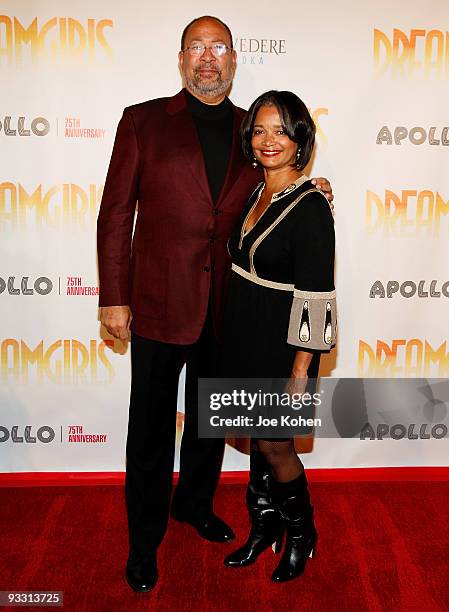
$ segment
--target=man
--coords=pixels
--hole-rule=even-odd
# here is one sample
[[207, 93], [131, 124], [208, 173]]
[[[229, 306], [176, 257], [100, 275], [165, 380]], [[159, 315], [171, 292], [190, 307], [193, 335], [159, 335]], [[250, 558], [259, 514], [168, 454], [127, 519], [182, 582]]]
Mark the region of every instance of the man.
[[[127, 339], [131, 330], [132, 375], [127, 448], [126, 494], [130, 547], [126, 576], [129, 584], [135, 591], [150, 591], [157, 582], [156, 552], [167, 527], [171, 492], [175, 436], [178, 377], [183, 365], [187, 364], [184, 430], [181, 447], [179, 480], [174, 494], [171, 513], [173, 518], [191, 524], [207, 541], [226, 542], [234, 537], [232, 530], [213, 513], [212, 500], [220, 470], [224, 446], [224, 440], [197, 439], [197, 378], [212, 376], [229, 265], [226, 243], [232, 228], [260, 176], [243, 158], [238, 131], [245, 112], [234, 106], [225, 95], [232, 83], [236, 65], [236, 57], [229, 28], [217, 18], [205, 16], [191, 21], [182, 34], [179, 62], [185, 89], [173, 97], [153, 100], [127, 108], [119, 124], [98, 219], [98, 258], [99, 262], [101, 321], [108, 331], [117, 338]], [[132, 232], [137, 200], [139, 204], [134, 236]], [[320, 179], [321, 187], [331, 191], [327, 181]]]

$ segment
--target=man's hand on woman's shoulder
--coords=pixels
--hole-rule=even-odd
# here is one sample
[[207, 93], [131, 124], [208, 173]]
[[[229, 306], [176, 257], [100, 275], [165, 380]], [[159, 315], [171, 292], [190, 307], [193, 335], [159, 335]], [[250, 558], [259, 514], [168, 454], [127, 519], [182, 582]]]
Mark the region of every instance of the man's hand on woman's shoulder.
[[329, 202], [332, 211], [334, 211], [334, 206], [333, 201], [334, 197], [332, 191], [332, 187], [328, 179], [321, 177], [313, 178], [311, 181], [316, 187], [318, 189], [323, 192], [323, 193]]

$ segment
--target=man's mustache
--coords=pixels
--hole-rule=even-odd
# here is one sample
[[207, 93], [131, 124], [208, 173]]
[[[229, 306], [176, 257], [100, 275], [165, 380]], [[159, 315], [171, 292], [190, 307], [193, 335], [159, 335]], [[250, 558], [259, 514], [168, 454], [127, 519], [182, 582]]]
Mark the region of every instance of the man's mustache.
[[201, 65], [201, 66], [194, 69], [194, 72], [197, 73], [201, 72], [201, 70], [212, 70], [220, 74], [221, 74], [221, 70], [218, 67], [218, 66], [212, 63], [205, 63]]

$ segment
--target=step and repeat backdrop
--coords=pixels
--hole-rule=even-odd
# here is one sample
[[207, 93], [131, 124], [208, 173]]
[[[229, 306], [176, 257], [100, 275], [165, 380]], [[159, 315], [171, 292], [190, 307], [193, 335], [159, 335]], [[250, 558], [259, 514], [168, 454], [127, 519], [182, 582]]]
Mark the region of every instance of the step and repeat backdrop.
[[[203, 14], [215, 14], [231, 26], [239, 63], [230, 99], [246, 108], [257, 95], [271, 88], [295, 91], [308, 105], [317, 127], [317, 146], [309, 175], [329, 177], [334, 188], [336, 210], [339, 341], [337, 350], [324, 360], [323, 373], [339, 377], [382, 378], [440, 379], [437, 392], [428, 392], [426, 401], [439, 405], [441, 420], [447, 416], [449, 364], [448, 322], [449, 306], [449, 186], [448, 182], [449, 138], [449, 7], [446, 0], [428, 0], [425, 12], [420, 1], [409, 1], [405, 11], [399, 3], [319, 0], [316, 4], [301, 0], [206, 2], [195, 0], [185, 4], [170, 0], [161, 3], [48, 0], [3, 1], [0, 8], [0, 259], [0, 470], [4, 472], [39, 471], [119, 471], [124, 469], [130, 371], [129, 346], [106, 335], [98, 323], [98, 284], [96, 260], [96, 220], [118, 120], [125, 106], [148, 99], [175, 94], [182, 87], [177, 62], [181, 31], [191, 19]], [[407, 427], [404, 435], [324, 439], [317, 438], [303, 459], [308, 467], [446, 465], [449, 447], [444, 434], [415, 435]], [[247, 456], [228, 446], [223, 469], [246, 469]], [[183, 421], [183, 377], [179, 392], [178, 443]], [[383, 408], [373, 393], [373, 410]]]

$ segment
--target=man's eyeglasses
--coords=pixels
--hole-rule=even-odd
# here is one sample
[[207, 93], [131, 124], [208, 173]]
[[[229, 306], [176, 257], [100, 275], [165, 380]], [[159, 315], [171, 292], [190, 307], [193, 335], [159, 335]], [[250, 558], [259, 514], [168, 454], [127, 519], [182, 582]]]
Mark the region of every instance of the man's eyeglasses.
[[212, 54], [216, 57], [220, 57], [226, 54], [228, 50], [232, 49], [223, 43], [215, 43], [211, 46], [207, 46], [199, 43], [196, 43], [186, 48], [182, 51], [184, 52], [188, 51], [191, 55], [196, 57], [201, 56], [205, 52], [206, 48], [210, 49]]

